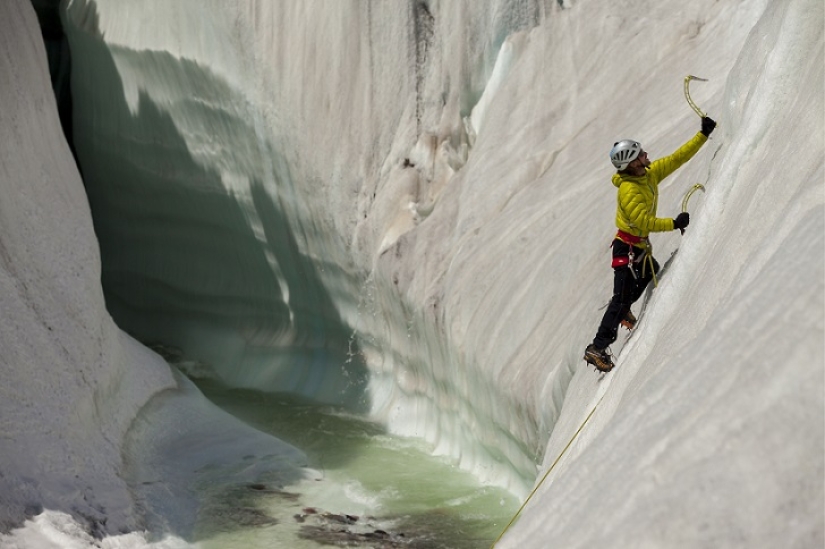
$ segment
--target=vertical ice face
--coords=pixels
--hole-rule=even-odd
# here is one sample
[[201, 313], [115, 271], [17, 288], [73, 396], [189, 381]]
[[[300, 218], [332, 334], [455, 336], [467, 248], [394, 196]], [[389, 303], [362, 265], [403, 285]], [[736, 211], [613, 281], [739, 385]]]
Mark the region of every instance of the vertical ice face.
[[[68, 30], [76, 60], [73, 82], [76, 105], [76, 138], [104, 258], [103, 281], [109, 307], [125, 328], [145, 340], [177, 345], [214, 366], [220, 376], [235, 385], [303, 392], [324, 400], [358, 406], [364, 370], [357, 361], [343, 371], [351, 329], [344, 326], [318, 270], [339, 272], [334, 259], [308, 257], [308, 250], [298, 239], [306, 239], [306, 225], [317, 221], [291, 208], [292, 173], [283, 156], [291, 152], [277, 147], [263, 120], [262, 106], [254, 104], [254, 80], [247, 89], [239, 52], [214, 46], [232, 39], [222, 21], [213, 29], [209, 16], [195, 26], [173, 7], [172, 23], [181, 25], [174, 34], [184, 43], [188, 33], [212, 55], [229, 51], [228, 60], [190, 59], [175, 56], [176, 51], [138, 50], [102, 41], [97, 5], [75, 2], [67, 8]], [[313, 230], [313, 237], [322, 241], [335, 238]]]
[[[154, 495], [144, 480], [166, 475], [161, 498], [176, 492], [174, 511], [164, 518], [166, 524], [184, 525], [193, 512], [188, 483], [198, 477], [179, 462], [184, 461], [215, 472], [222, 465], [244, 459], [246, 474], [276, 471], [292, 478], [301, 476], [302, 453], [244, 425], [209, 403], [189, 385], [181, 391], [166, 362], [119, 329], [108, 314], [100, 285], [101, 261], [87, 197], [73, 158], [60, 129], [57, 108], [49, 80], [47, 59], [34, 11], [27, 0], [11, 0], [0, 5], [0, 70], [4, 76], [0, 86], [0, 192], [0, 311], [0, 526], [2, 532], [45, 509], [53, 512], [59, 532], [51, 533], [47, 524], [43, 538], [59, 546], [81, 528], [94, 537], [144, 528], [147, 518], [134, 497]], [[184, 427], [198, 443], [196, 453], [180, 433]], [[17, 539], [0, 536], [0, 545], [18, 545]]]
[[[469, 469], [496, 463], [484, 477], [508, 484], [515, 466], [518, 489], [534, 474], [534, 441], [525, 442], [532, 428], [514, 427], [506, 412], [490, 424], [491, 409], [477, 409], [474, 394], [497, 394], [494, 381], [485, 375], [475, 376], [469, 362], [432, 325], [431, 311], [418, 312], [417, 296], [403, 297], [415, 264], [393, 284], [378, 264], [382, 257], [401, 257], [405, 236], [432, 213], [449, 182], [466, 161], [469, 147], [465, 121], [484, 89], [501, 45], [511, 33], [537, 25], [545, 10], [535, 2], [494, 3], [488, 12], [465, 2], [440, 7], [417, 1], [404, 10], [378, 3], [262, 3], [245, 6], [75, 1], [67, 3], [65, 19], [74, 54], [75, 137], [104, 258], [103, 282], [109, 308], [123, 327], [146, 341], [166, 341], [213, 365], [220, 377], [234, 385], [295, 392], [372, 411], [400, 432], [424, 436], [449, 455], [462, 454]], [[153, 10], [152, 26], [134, 26]]]
[[95, 534], [137, 527], [130, 493], [122, 477], [121, 446], [132, 418], [154, 393], [175, 385], [164, 361], [118, 330], [107, 313], [99, 284], [100, 258], [83, 185], [61, 131], [48, 74], [47, 61], [35, 15], [28, 2], [15, 0], [0, 4], [0, 72], [5, 75], [0, 86], [0, 190], [3, 198], [0, 203], [0, 379], [0, 528], [4, 529], [45, 507], [74, 513]]

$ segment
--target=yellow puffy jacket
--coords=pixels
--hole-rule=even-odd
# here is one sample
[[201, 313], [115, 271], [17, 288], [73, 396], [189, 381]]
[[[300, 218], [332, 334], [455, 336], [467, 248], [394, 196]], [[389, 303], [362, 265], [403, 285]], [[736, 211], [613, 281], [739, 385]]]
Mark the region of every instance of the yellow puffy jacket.
[[654, 161], [648, 166], [644, 175], [635, 176], [619, 173], [613, 174], [612, 181], [618, 190], [616, 225], [623, 232], [643, 238], [648, 236], [650, 232], [674, 231], [674, 220], [670, 218], [656, 218], [659, 183], [694, 156], [708, 138], [700, 132], [670, 155]]

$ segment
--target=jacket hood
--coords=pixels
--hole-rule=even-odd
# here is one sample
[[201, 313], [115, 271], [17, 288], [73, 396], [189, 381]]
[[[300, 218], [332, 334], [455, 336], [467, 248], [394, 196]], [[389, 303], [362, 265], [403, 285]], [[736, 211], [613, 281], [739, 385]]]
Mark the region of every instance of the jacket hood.
[[631, 176], [626, 174], [614, 173], [612, 177], [612, 182], [615, 187], [620, 187], [621, 183], [626, 181], [629, 182], [633, 182], [637, 183], [643, 180], [647, 176], [647, 172], [649, 168], [645, 168], [646, 172], [644, 175], [638, 176]]

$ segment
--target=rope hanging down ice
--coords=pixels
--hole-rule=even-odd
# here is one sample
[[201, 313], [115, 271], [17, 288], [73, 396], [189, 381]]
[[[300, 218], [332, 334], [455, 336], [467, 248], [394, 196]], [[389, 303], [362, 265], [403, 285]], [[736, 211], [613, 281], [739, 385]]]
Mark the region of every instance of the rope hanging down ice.
[[522, 511], [544, 482], [567, 451], [593, 415], [596, 410], [603, 399], [605, 395], [603, 394], [569, 441], [548, 469], [532, 491], [525, 500], [521, 506], [493, 543], [490, 549], [494, 548], [502, 538], [506, 532], [515, 522], [520, 515]]

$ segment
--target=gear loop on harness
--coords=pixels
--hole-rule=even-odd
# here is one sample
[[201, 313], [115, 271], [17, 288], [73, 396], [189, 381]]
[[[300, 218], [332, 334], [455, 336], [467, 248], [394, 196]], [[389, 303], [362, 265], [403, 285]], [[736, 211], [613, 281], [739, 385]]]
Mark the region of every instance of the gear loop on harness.
[[[629, 246], [628, 260], [627, 264], [634, 279], [638, 278], [635, 269], [635, 264], [641, 261], [641, 274], [644, 278], [648, 264], [650, 266], [654, 286], [658, 285], [655, 268], [654, 269], [653, 248], [651, 242], [647, 237], [640, 237], [620, 230], [615, 237]], [[632, 249], [635, 247], [641, 249], [643, 253], [637, 259]], [[613, 267], [622, 266], [626, 263], [618, 263], [614, 257]]]

